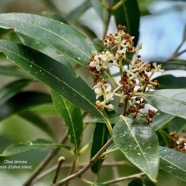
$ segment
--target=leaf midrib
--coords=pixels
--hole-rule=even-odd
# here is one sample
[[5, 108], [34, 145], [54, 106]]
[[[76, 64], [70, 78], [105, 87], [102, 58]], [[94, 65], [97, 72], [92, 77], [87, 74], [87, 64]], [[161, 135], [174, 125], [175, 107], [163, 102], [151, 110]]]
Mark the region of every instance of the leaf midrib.
[[[62, 37], [56, 33], [50, 30], [35, 24], [32, 24], [28, 22], [19, 21], [15, 20], [17, 21], [10, 19], [11, 20], [7, 19], [6, 20], [6, 21], [10, 21], [20, 23], [26, 24], [28, 25], [37, 27], [48, 32], [53, 34], [61, 39], [70, 45], [74, 48], [81, 52], [85, 56], [89, 58], [90, 56], [87, 54], [82, 50], [81, 51], [79, 46], [78, 48], [76, 45], [74, 45], [67, 40], [63, 37]], [[44, 42], [37, 39], [35, 40], [38, 40], [40, 42], [44, 43], [53, 48], [54, 48], [60, 52], [61, 52], [66, 56], [69, 58], [71, 58], [73, 60], [77, 61], [79, 64], [79, 61], [73, 58], [68, 55], [63, 51], [59, 50], [58, 48], [51, 45], [49, 44], [51, 43], [48, 43]], [[13, 28], [10, 26], [3, 26], [7, 28]], [[18, 30], [14, 30], [21, 33], [23, 33], [23, 32], [22, 32]], [[25, 36], [26, 35], [30, 36], [30, 35], [24, 32]], [[3, 21], [0, 20], [0, 22], [4, 23], [3, 22]], [[40, 15], [39, 17], [41, 17]], [[54, 21], [53, 19], [52, 21]]]
[[[133, 137], [134, 141], [135, 139], [136, 144], [138, 144], [138, 146], [141, 152], [142, 153], [145, 160], [149, 168], [149, 169], [151, 172], [152, 173], [152, 171], [151, 167], [148, 162], [144, 153], [136, 139], [134, 135], [133, 134], [133, 133], [130, 128], [124, 116], [121, 116], [125, 122], [130, 132]], [[152, 175], [152, 174], [151, 174], [151, 175]]]
[[[12, 51], [2, 47], [1, 45], [0, 48], [2, 48], [8, 51], [13, 53], [13, 54], [18, 56], [19, 57], [23, 59], [29, 63], [29, 62], [34, 66], [35, 66], [40, 69], [42, 69], [45, 73], [50, 75], [58, 81], [61, 82], [61, 83], [66, 85], [67, 86], [79, 95], [81, 96], [79, 97], [83, 97], [86, 101], [90, 103], [90, 105], [91, 105], [95, 108], [97, 109], [94, 104], [87, 99], [85, 98], [87, 97], [83, 96], [78, 92], [66, 83], [62, 81], [60, 81], [62, 80], [52, 74], [48, 71], [47, 71], [41, 67], [40, 67], [36, 64], [31, 61], [28, 60], [22, 56], [21, 56], [16, 53], [15, 53]], [[103, 115], [98, 109], [97, 111], [103, 116]], [[8, 55], [7, 56], [9, 59]]]

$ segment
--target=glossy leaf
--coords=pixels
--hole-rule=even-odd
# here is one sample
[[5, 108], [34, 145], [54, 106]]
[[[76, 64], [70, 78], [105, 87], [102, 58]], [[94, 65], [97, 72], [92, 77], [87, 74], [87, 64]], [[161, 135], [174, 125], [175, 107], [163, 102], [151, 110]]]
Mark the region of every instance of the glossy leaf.
[[156, 131], [161, 128], [174, 118], [175, 116], [161, 112], [162, 111], [157, 111], [157, 112], [154, 118], [153, 119], [153, 123], [152, 121], [151, 127]]
[[[125, 0], [121, 7], [118, 8], [114, 13], [115, 18], [117, 26], [118, 25], [122, 25], [126, 26], [126, 30], [130, 35], [135, 36], [134, 41], [134, 42], [136, 46], [138, 41], [139, 35], [139, 30], [140, 14], [137, 0], [127, 0], [125, 3]], [[114, 0], [114, 2], [115, 4], [119, 2], [121, 0]]]
[[54, 105], [58, 113], [63, 119], [65, 124], [68, 128], [68, 136], [72, 144], [73, 143], [75, 147], [75, 153], [78, 154], [78, 150], [80, 146], [83, 129], [83, 120], [80, 108], [76, 106], [70, 101], [55, 91], [53, 89], [51, 93]]
[[[91, 151], [91, 158], [98, 152], [107, 141], [107, 139], [109, 135], [108, 129], [107, 128], [105, 124], [101, 123], [96, 123], [96, 126], [94, 131], [92, 144]], [[101, 165], [103, 161], [103, 159], [99, 159], [91, 168], [92, 171], [97, 174], [99, 171], [101, 167]]]
[[129, 161], [135, 165], [140, 169], [145, 172], [148, 177], [153, 181], [157, 181], [156, 180], [158, 174], [159, 164], [159, 148], [158, 139], [156, 134], [152, 129], [151, 127], [144, 125], [143, 125], [136, 121], [126, 117], [120, 115], [120, 119], [116, 124], [113, 129], [113, 139], [115, 146], [119, 148], [122, 151]]
[[165, 147], [161, 147], [160, 158], [160, 168], [167, 172], [171, 173], [172, 174], [180, 179], [184, 181], [186, 181], [186, 154], [184, 153], [179, 152], [172, 149], [170, 149]]
[[2, 104], [15, 95], [20, 91], [26, 86], [29, 84], [30, 80], [26, 79], [20, 79], [22, 80], [17, 80], [10, 83], [0, 89], [0, 105]]
[[186, 89], [166, 89], [164, 90], [158, 90], [153, 92], [147, 93], [142, 94], [142, 97], [150, 104], [163, 112], [186, 119], [186, 111], [185, 113], [186, 107]]
[[28, 111], [24, 111], [18, 114], [21, 118], [26, 120], [35, 126], [39, 128], [44, 132], [49, 135], [49, 136], [54, 137], [54, 133], [52, 129], [50, 128], [48, 123], [43, 119], [39, 116], [34, 113], [35, 112]]
[[69, 151], [70, 149], [70, 147], [60, 144], [56, 144], [51, 142], [44, 139], [38, 139], [34, 141], [21, 142], [16, 144], [13, 144], [7, 147], [0, 155], [0, 157], [4, 157], [13, 155], [25, 152], [31, 150], [45, 148], [53, 147], [57, 146], [68, 149]]
[[159, 88], [162, 89], [169, 89], [167, 88], [171, 89], [182, 88], [186, 88], [186, 77], [176, 77], [172, 75], [162, 75], [164, 76], [160, 76], [156, 78], [155, 78], [159, 83], [160, 84]]
[[96, 108], [95, 103], [96, 98], [94, 93], [90, 87], [79, 77], [75, 77], [67, 67], [63, 65], [49, 57], [39, 52], [24, 46], [8, 41], [0, 41], [0, 51], [4, 53], [10, 61], [14, 63], [31, 74], [36, 78], [47, 84], [50, 87], [61, 94], [65, 97], [70, 100], [75, 104], [79, 106], [83, 109], [92, 114], [98, 116], [103, 116], [102, 112]]
[[88, 41], [86, 37], [72, 27], [69, 26], [61, 22], [56, 21], [48, 18], [36, 15], [27, 14], [21, 13], [11, 13], [7, 14], [1, 14], [0, 17], [0, 27], [3, 28], [8, 29], [12, 28], [16, 32], [26, 35], [33, 39], [45, 44], [50, 47], [54, 48], [58, 51], [61, 52], [72, 61], [73, 61], [80, 64], [81, 65], [87, 66], [87, 63], [89, 60], [93, 50], [95, 50], [95, 49], [92, 44]]
[[50, 103], [51, 103], [51, 99], [50, 95], [43, 93], [37, 92], [33, 92], [29, 91], [31, 92], [22, 92], [18, 93], [14, 96], [5, 102], [1, 104], [0, 105], [1, 108], [0, 113], [0, 120], [4, 119], [16, 113], [30, 109], [32, 107], [43, 104]]

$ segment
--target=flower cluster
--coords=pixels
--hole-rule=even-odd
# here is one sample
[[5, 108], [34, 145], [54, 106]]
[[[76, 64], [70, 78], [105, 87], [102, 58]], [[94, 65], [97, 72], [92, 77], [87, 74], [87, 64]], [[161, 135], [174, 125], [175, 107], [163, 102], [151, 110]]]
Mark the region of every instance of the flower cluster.
[[182, 136], [178, 135], [176, 131], [174, 131], [170, 133], [171, 138], [170, 147], [176, 150], [181, 152], [185, 152], [186, 154], [186, 136]]
[[[152, 81], [151, 78], [154, 73], [158, 71], [162, 71], [161, 66], [154, 63], [151, 65], [146, 63], [141, 60], [141, 57], [138, 53], [142, 46], [142, 44], [135, 48], [133, 40], [135, 38], [131, 36], [125, 32], [125, 26], [118, 26], [118, 31], [114, 35], [112, 34], [107, 35], [104, 40], [103, 43], [106, 49], [100, 53], [94, 52], [88, 64], [88, 70], [95, 73], [95, 85], [93, 89], [96, 95], [96, 106], [102, 110], [107, 109], [111, 111], [115, 109], [112, 103], [115, 97], [119, 97], [119, 101], [118, 106], [124, 108], [123, 115], [131, 115], [134, 119], [139, 114], [143, 115], [146, 119], [148, 123], [151, 123], [153, 118], [155, 114], [155, 111], [149, 109], [145, 114], [143, 111], [145, 107], [145, 101], [141, 98], [140, 93], [149, 91], [154, 88], [158, 88], [159, 84], [156, 80]], [[119, 82], [116, 82], [111, 73], [109, 68], [113, 66], [117, 67], [119, 72], [120, 78]]]

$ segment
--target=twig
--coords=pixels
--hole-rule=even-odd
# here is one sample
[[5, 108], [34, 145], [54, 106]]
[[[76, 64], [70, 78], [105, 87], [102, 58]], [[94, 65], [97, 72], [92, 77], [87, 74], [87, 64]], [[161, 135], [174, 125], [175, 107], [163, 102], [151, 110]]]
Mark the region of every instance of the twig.
[[60, 171], [62, 165], [65, 160], [65, 158], [63, 156], [58, 159], [58, 163], [55, 176], [54, 175], [53, 184], [57, 183], [56, 182]]
[[119, 7], [123, 5], [127, 0], [121, 0], [112, 8], [112, 12], [116, 11]]
[[[127, 161], [120, 161], [118, 162], [104, 162], [102, 165], [103, 169], [105, 166], [105, 168], [110, 167], [115, 167], [122, 166], [127, 164], [128, 165], [132, 165]], [[38, 176], [37, 177], [35, 181], [37, 182], [38, 181], [52, 172], [56, 170], [57, 166], [58, 165], [55, 165], [50, 168], [44, 171]], [[64, 169], [68, 169], [72, 167], [72, 164], [70, 163], [64, 163], [62, 168]], [[80, 169], [81, 168], [87, 165], [85, 164], [87, 163], [82, 163], [80, 164], [79, 165]]]
[[113, 142], [113, 141], [111, 138], [97, 153], [90, 161], [88, 164], [88, 165], [85, 166], [77, 172], [67, 177], [60, 181], [56, 184], [53, 186], [59, 186], [63, 185], [73, 179], [77, 177], [79, 177], [84, 173], [98, 160], [102, 153], [106, 151], [106, 150]]
[[137, 178], [138, 178], [145, 175], [145, 173], [141, 172], [143, 173], [140, 173], [128, 176], [124, 177], [120, 177], [120, 178], [108, 181], [104, 182], [102, 183], [106, 185], [107, 185], [111, 184], [116, 183], [130, 179]]
[[[57, 147], [53, 149], [43, 161], [43, 162], [40, 163], [40, 164], [35, 170], [25, 183], [24, 182], [23, 186], [30, 186], [35, 178], [39, 175], [42, 171], [49, 163], [52, 159], [57, 153], [60, 149], [60, 147]], [[66, 133], [64, 137], [62, 137], [62, 139], [60, 141], [61, 144], [65, 143], [66, 139], [67, 141], [67, 137]]]

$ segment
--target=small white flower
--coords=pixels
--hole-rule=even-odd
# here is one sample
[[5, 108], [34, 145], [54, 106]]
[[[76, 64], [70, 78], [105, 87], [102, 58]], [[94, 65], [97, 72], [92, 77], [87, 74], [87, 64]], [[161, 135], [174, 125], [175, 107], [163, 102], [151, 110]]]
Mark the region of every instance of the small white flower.
[[103, 80], [102, 81], [97, 83], [93, 88], [93, 89], [96, 94], [96, 98], [97, 100], [100, 96], [103, 96], [103, 100], [102, 102], [98, 100], [96, 101], [96, 105], [102, 110], [105, 108], [107, 108], [109, 110], [113, 110], [114, 108], [112, 104], [107, 104], [114, 99], [114, 94], [111, 86], [107, 81]]

